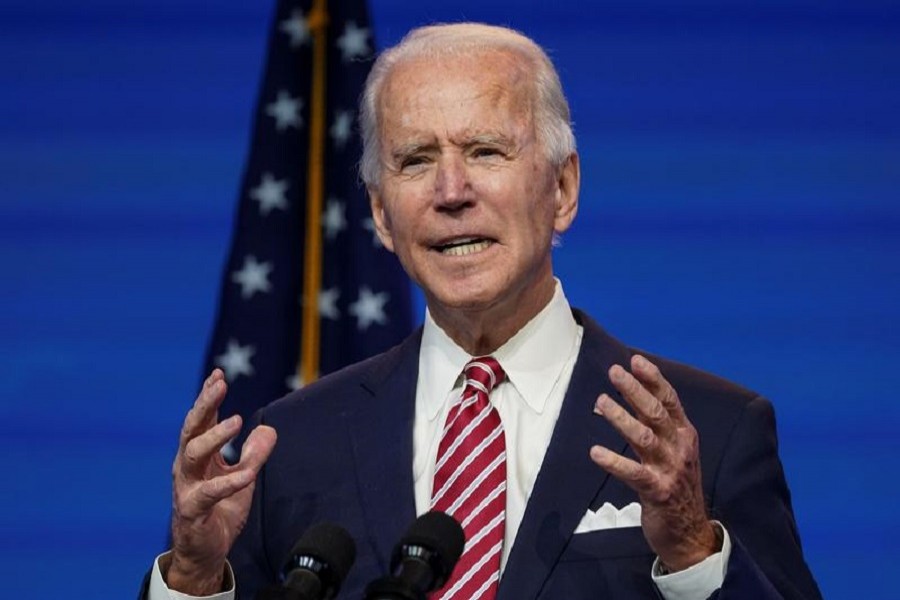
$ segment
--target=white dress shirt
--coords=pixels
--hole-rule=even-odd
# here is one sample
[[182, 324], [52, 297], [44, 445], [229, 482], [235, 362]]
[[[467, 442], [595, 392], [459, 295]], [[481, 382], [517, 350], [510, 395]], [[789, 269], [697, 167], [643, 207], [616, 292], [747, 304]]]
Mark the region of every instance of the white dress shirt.
[[[506, 373], [506, 380], [494, 388], [489, 399], [499, 412], [506, 436], [507, 484], [506, 530], [501, 561], [501, 573], [505, 566], [559, 414], [581, 343], [582, 329], [575, 321], [559, 284], [549, 304], [509, 340], [492, 354]], [[450, 407], [463, 391], [464, 384], [463, 369], [472, 357], [444, 333], [428, 313], [425, 320], [419, 363], [413, 435], [413, 475], [417, 513], [429, 511], [438, 446]]]
[[[507, 379], [493, 390], [489, 399], [499, 412], [505, 431], [507, 451], [507, 500], [504, 545], [501, 563], [501, 573], [505, 566], [561, 409], [581, 344], [583, 331], [574, 319], [558, 280], [554, 295], [549, 304], [492, 355], [504, 369]], [[448, 337], [433, 320], [429, 312], [426, 316], [420, 352], [413, 433], [413, 470], [416, 510], [419, 515], [429, 510], [437, 451], [444, 423], [452, 401], [463, 391], [463, 369], [472, 357]], [[664, 575], [660, 574], [658, 561], [654, 562], [651, 577], [666, 600], [684, 600], [708, 597], [723, 581], [731, 544], [727, 531], [721, 528], [724, 535], [723, 550], [686, 570]], [[194, 597], [168, 590], [163, 580], [157, 559], [152, 575], [148, 600], [194, 600]], [[218, 600], [233, 600], [233, 589], [207, 598]]]

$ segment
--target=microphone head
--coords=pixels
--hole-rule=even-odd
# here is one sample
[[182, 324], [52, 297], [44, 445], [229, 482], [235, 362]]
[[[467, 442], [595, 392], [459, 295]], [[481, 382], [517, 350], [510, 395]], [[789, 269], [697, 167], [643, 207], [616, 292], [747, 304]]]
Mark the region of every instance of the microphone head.
[[420, 559], [426, 557], [435, 579], [432, 589], [437, 589], [446, 582], [462, 553], [465, 545], [465, 536], [461, 525], [452, 517], [441, 511], [430, 511], [418, 517], [401, 539], [394, 553], [393, 562], [395, 566], [400, 563], [404, 554], [410, 556], [410, 549], [417, 548], [426, 550], [425, 556], [419, 554]]
[[317, 574], [328, 592], [325, 597], [336, 595], [341, 583], [348, 573], [355, 559], [356, 552], [355, 543], [347, 531], [338, 525], [326, 522], [313, 525], [305, 532], [293, 547], [290, 558], [282, 573], [286, 580], [289, 573], [298, 568], [306, 569]]

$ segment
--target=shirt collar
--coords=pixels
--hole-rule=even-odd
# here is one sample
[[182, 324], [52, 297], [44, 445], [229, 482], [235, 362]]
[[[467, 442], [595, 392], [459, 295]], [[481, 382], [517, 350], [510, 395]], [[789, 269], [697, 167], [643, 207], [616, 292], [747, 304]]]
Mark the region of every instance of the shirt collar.
[[[554, 294], [549, 303], [519, 331], [492, 354], [502, 366], [510, 382], [531, 409], [538, 413], [542, 412], [547, 399], [562, 371], [577, 339], [578, 327], [558, 280], [557, 279]], [[421, 381], [429, 392], [423, 395], [427, 419], [432, 420], [437, 416], [450, 393], [457, 384], [464, 367], [472, 357], [452, 340], [434, 321], [430, 313], [426, 312], [420, 355], [420, 367]]]

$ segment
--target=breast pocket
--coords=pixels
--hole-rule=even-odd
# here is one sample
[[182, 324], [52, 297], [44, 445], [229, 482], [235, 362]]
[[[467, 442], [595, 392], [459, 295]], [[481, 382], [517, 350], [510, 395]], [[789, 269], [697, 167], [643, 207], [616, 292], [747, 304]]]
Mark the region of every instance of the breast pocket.
[[647, 543], [640, 527], [626, 527], [574, 534], [565, 548], [539, 596], [539, 600], [596, 600], [600, 598], [655, 598], [656, 594], [651, 579], [651, 570], [654, 554]]
[[607, 529], [575, 534], [573, 535], [560, 558], [560, 562], [569, 562], [588, 561], [600, 559], [608, 559], [653, 556], [653, 552], [649, 546], [643, 534], [641, 526]]

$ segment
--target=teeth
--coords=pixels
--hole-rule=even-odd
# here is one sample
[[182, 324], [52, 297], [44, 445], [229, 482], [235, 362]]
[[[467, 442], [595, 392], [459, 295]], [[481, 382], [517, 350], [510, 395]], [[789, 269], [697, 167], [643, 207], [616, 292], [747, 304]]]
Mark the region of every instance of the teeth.
[[444, 255], [455, 256], [462, 256], [479, 252], [488, 248], [492, 242], [485, 240], [464, 243], [445, 248], [441, 251]]

